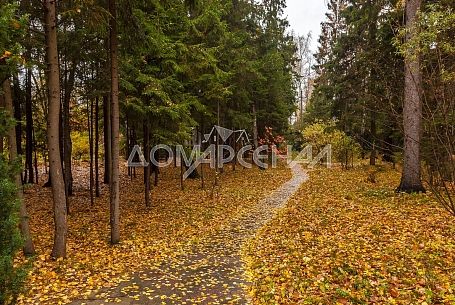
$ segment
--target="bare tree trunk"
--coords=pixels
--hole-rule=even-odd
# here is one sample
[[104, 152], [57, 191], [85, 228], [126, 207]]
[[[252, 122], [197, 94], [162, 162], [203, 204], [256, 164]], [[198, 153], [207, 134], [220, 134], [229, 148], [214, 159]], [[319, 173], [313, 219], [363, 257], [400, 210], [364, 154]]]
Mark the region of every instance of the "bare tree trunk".
[[34, 161], [34, 166], [35, 180], [37, 184], [39, 182], [38, 169], [38, 159], [36, 143], [36, 139], [34, 129], [32, 134], [33, 136], [33, 143]]
[[[146, 207], [150, 207], [150, 175], [151, 177], [150, 170], [150, 165], [149, 165], [145, 167], [144, 168], [144, 173], [145, 199], [145, 203]], [[144, 148], [145, 160], [150, 163], [149, 155], [150, 157], [150, 146], [149, 141], [150, 137], [149, 132], [149, 128], [145, 122], [144, 123], [143, 130], [144, 138], [143, 140], [144, 144]]]
[[254, 148], [255, 150], [258, 146], [258, 132], [257, 119], [256, 106], [254, 102], [252, 106], [253, 122], [253, 140]]
[[[18, 79], [17, 75], [13, 75], [13, 90], [12, 94], [13, 98], [12, 103], [13, 101], [13, 112], [14, 110], [13, 116], [15, 120], [19, 122], [22, 121], [22, 104], [23, 93], [20, 87], [19, 79]], [[17, 124], [16, 129], [16, 142], [18, 156], [23, 154], [22, 145], [22, 137], [23, 131], [22, 124]], [[10, 85], [11, 87], [11, 82]]]
[[[231, 144], [233, 148], [234, 152], [234, 156], [232, 163], [232, 168], [234, 172], [236, 170], [237, 156], [237, 152], [236, 137], [235, 132], [232, 137]], [[235, 130], [235, 128], [232, 128], [232, 130]]]
[[95, 106], [95, 149], [94, 153], [95, 165], [95, 196], [98, 197], [100, 196], [99, 175], [99, 97], [96, 97]]
[[[420, 64], [419, 51], [415, 49], [412, 53], [405, 56], [405, 96], [403, 112], [404, 132], [404, 162], [402, 176], [400, 185], [396, 191], [409, 192], [425, 192], [421, 179], [420, 149], [422, 112], [422, 103], [421, 99], [422, 87], [422, 78], [420, 68]], [[406, 0], [406, 40], [410, 41], [418, 32], [417, 15], [421, 5], [421, 0]]]
[[200, 166], [200, 170], [201, 184], [201, 188], [203, 189], [205, 188], [204, 173], [204, 163], [201, 162]]
[[[204, 164], [202, 161], [200, 164], [200, 168], [201, 184], [201, 188], [203, 189], [205, 188], [204, 171]], [[202, 140], [204, 137], [204, 129], [205, 131], [204, 125], [204, 121], [202, 117], [201, 116], [200, 127], [201, 139], [201, 143], [202, 145]]]
[[184, 161], [181, 155], [180, 158], [180, 182], [182, 192], [184, 189], [184, 169], [183, 171], [184, 165]]
[[[133, 146], [137, 144], [137, 137], [135, 127], [133, 124], [132, 137], [132, 141], [133, 139], [132, 146]], [[133, 177], [136, 178], [136, 167], [133, 167]]]
[[[22, 106], [23, 102], [22, 100], [24, 95], [21, 89], [19, 80], [16, 74], [12, 76], [12, 92], [13, 114], [13, 118], [18, 122], [22, 122]], [[15, 137], [16, 141], [17, 153], [19, 155], [23, 155], [22, 144], [22, 137], [23, 131], [22, 124], [17, 124], [15, 128], [16, 135]], [[23, 185], [27, 180], [27, 173], [22, 171], [21, 174], [21, 180]], [[10, 85], [11, 87], [11, 82]]]
[[[375, 166], [376, 164], [376, 133], [377, 135], [376, 128], [376, 113], [373, 111], [372, 110], [370, 121], [370, 130], [371, 136], [372, 148], [370, 156], [370, 165]], [[348, 162], [348, 159], [346, 159], [346, 162]]]
[[94, 152], [93, 140], [94, 136], [93, 135], [93, 102], [91, 98], [90, 101], [87, 101], [88, 121], [88, 126], [89, 148], [89, 182], [90, 202], [93, 207], [94, 204], [94, 169], [93, 150]]
[[[129, 157], [131, 144], [130, 127], [129, 126], [128, 113], [126, 113], [126, 140], [125, 151], [126, 159], [130, 158]], [[132, 172], [131, 167], [128, 166], [127, 170], [128, 172], [128, 176], [130, 177], [132, 176]]]
[[111, 125], [110, 100], [108, 96], [103, 96], [103, 107], [104, 137], [104, 184], [110, 184], [111, 154]]
[[26, 150], [25, 158], [26, 170], [29, 174], [28, 179], [28, 183], [34, 183], [33, 170], [33, 149], [34, 145], [33, 136], [33, 124], [32, 101], [32, 72], [29, 67], [26, 72], [26, 90], [25, 101], [26, 123], [26, 143], [25, 152]]
[[[64, 173], [65, 191], [68, 197], [73, 195], [72, 159], [72, 142], [71, 137], [70, 114], [70, 104], [72, 92], [74, 87], [76, 67], [76, 63], [72, 61], [68, 77], [65, 71], [65, 78], [64, 93], [62, 109], [63, 109], [63, 146]], [[69, 214], [69, 204], [67, 208]]]
[[111, 70], [111, 144], [112, 168], [110, 178], [110, 214], [111, 236], [111, 244], [117, 244], [120, 240], [119, 217], [119, 157], [120, 153], [119, 148], [119, 86], [118, 63], [118, 49], [117, 26], [117, 21], [116, 0], [109, 0], [109, 11], [111, 15], [110, 22], [110, 48]]
[[[2, 136], [0, 136], [0, 154], [3, 154], [4, 152], [4, 137]], [[0, 108], [4, 108], [5, 106], [4, 99], [3, 95], [0, 95]]]
[[60, 103], [60, 88], [59, 71], [57, 43], [56, 0], [45, 0], [45, 20], [46, 42], [47, 48], [48, 78], [47, 82], [48, 88], [48, 118], [47, 131], [51, 182], [54, 207], [54, 220], [55, 224], [54, 243], [52, 253], [53, 258], [66, 257], [67, 219], [65, 187], [62, 170], [62, 166], [60, 152], [59, 133]]
[[[218, 186], [219, 184], [219, 178], [220, 168], [219, 170], [220, 164], [219, 165], [220, 158], [220, 151], [219, 153], [220, 139], [219, 141], [220, 136], [218, 130], [215, 129], [216, 138], [215, 149], [215, 173], [214, 186]], [[218, 100], [217, 105], [217, 125], [220, 126], [220, 103]], [[183, 175], [181, 184], [182, 186], [182, 191], [183, 189]], [[181, 168], [183, 165], [181, 161], [181, 163]], [[182, 158], [179, 159], [182, 160]]]
[[[29, 225], [29, 219], [27, 211], [26, 204], [23, 199], [22, 182], [20, 173], [16, 173], [14, 176], [14, 180], [16, 185], [17, 191], [17, 195], [20, 201], [20, 228], [24, 242], [23, 251], [25, 255], [31, 255], [35, 254], [34, 246], [31, 237]], [[8, 134], [8, 142], [9, 156], [11, 161], [15, 161], [17, 159], [18, 155], [16, 137], [16, 129], [12, 127]], [[6, 79], [3, 83], [3, 87], [5, 108], [10, 115], [14, 114], [10, 83], [9, 79]]]
[[158, 166], [154, 165], [152, 165], [154, 173], [154, 185], [155, 187], [158, 186], [159, 178], [160, 168]]

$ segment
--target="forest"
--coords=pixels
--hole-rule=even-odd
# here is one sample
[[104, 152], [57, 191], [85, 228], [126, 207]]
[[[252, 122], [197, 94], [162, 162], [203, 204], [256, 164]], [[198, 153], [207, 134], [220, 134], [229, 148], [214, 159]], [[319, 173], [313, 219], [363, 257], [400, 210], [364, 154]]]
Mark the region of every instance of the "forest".
[[0, 0], [0, 304], [71, 304], [75, 305], [136, 304], [455, 304], [455, 4], [454, 0], [321, 0], [327, 9], [319, 36], [294, 32], [287, 17], [287, 0], [41, 0]]

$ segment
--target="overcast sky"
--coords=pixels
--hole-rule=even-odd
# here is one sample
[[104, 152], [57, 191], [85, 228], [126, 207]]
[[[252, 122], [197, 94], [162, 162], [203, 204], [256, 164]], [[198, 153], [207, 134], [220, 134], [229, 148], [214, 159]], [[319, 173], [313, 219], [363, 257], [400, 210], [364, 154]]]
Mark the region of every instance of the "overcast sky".
[[325, 0], [287, 0], [287, 9], [285, 13], [288, 17], [290, 23], [291, 29], [295, 31], [298, 35], [305, 35], [311, 31], [312, 35], [312, 48], [314, 52], [317, 50], [317, 41], [320, 34], [320, 23], [325, 19], [325, 15], [326, 9]]

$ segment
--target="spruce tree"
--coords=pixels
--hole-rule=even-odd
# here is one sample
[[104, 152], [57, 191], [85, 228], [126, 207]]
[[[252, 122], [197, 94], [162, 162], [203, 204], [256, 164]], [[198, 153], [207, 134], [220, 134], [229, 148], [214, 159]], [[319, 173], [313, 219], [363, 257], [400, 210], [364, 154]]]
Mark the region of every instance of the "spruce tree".
[[[23, 241], [20, 234], [19, 225], [19, 216], [20, 202], [17, 196], [17, 190], [13, 178], [19, 169], [18, 164], [10, 162], [4, 155], [0, 155], [0, 304], [13, 304], [16, 297], [19, 292], [26, 274], [23, 268], [14, 266], [13, 262], [16, 255], [23, 245]], [[8, 117], [4, 111], [0, 109], [0, 137], [4, 137], [12, 126], [14, 126], [14, 122]]]

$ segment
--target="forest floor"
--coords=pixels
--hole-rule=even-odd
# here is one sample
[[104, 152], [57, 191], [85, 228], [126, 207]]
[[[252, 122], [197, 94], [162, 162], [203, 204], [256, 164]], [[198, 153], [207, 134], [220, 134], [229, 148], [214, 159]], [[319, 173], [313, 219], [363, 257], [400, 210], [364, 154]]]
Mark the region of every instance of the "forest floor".
[[300, 166], [292, 168], [293, 178], [281, 186], [271, 194], [237, 215], [213, 234], [204, 239], [200, 243], [189, 245], [177, 256], [165, 260], [160, 265], [148, 270], [143, 270], [132, 275], [130, 279], [111, 289], [105, 289], [97, 292], [85, 299], [70, 303], [75, 305], [128, 304], [154, 305], [167, 304], [247, 304], [247, 298], [245, 291], [246, 286], [244, 270], [240, 255], [240, 250], [245, 242], [254, 235], [257, 230], [274, 216], [277, 209], [282, 208], [292, 194], [298, 190], [302, 182], [306, 180], [307, 176]]
[[310, 178], [273, 220], [265, 225], [243, 250], [249, 277], [253, 284], [249, 289], [255, 305], [282, 304], [422, 304], [455, 304], [455, 223], [453, 217], [440, 206], [431, 194], [398, 194], [394, 191], [400, 180], [400, 172], [385, 166], [375, 168], [361, 167], [351, 170], [317, 170], [310, 172]]
[[[66, 303], [96, 305], [115, 303], [136, 305], [157, 304], [244, 304], [247, 298], [253, 305], [330, 304], [455, 304], [455, 221], [430, 194], [398, 194], [394, 191], [400, 180], [400, 172], [385, 165], [374, 167], [359, 167], [351, 170], [321, 169], [309, 171], [310, 180], [297, 189], [304, 176], [295, 174], [291, 180], [291, 171], [286, 168], [262, 171], [257, 169], [226, 170], [220, 177], [220, 186], [212, 189], [213, 175], [206, 177], [206, 189], [200, 189], [200, 180], [185, 181], [185, 190], [179, 190], [179, 169], [171, 168], [163, 171], [159, 185], [152, 190], [153, 208], [144, 207], [142, 174], [132, 180], [125, 176], [122, 180], [122, 243], [112, 248], [108, 241], [108, 192], [104, 187], [94, 206], [90, 206], [86, 184], [77, 184], [76, 195], [71, 198], [72, 213], [69, 217], [68, 259], [55, 262], [49, 258], [52, 242], [52, 210], [49, 190], [36, 186], [26, 191], [38, 256], [34, 260], [25, 294], [21, 296], [19, 304], [62, 304]], [[271, 212], [280, 207], [277, 215]], [[84, 178], [86, 170], [79, 172]]]
[[[107, 187], [103, 186], [101, 190], [101, 197], [96, 199], [94, 205], [90, 204], [87, 166], [81, 165], [74, 168], [75, 188], [74, 196], [70, 198], [70, 214], [68, 218], [68, 240], [67, 259], [54, 261], [50, 257], [53, 238], [53, 220], [51, 190], [38, 185], [25, 189], [25, 198], [30, 215], [31, 227], [37, 255], [32, 261], [25, 291], [19, 298], [18, 304], [65, 304], [77, 299], [88, 297], [101, 288], [116, 287], [121, 283], [129, 280], [132, 274], [141, 270], [153, 270], [164, 262], [185, 253], [191, 245], [197, 245], [220, 230], [224, 226], [254, 208], [260, 200], [266, 197], [291, 178], [291, 171], [284, 167], [267, 170], [238, 168], [234, 171], [228, 167], [219, 177], [219, 186], [213, 188], [214, 174], [205, 170], [205, 188], [201, 189], [201, 179], [186, 180], [182, 191], [179, 182], [180, 169], [171, 167], [162, 170], [158, 186], [151, 189], [152, 207], [145, 207], [142, 171], [138, 173], [136, 178], [130, 179], [126, 174], [126, 168], [122, 169], [121, 190], [121, 244], [114, 246], [109, 245], [109, 196]], [[19, 256], [18, 261], [24, 260]]]

